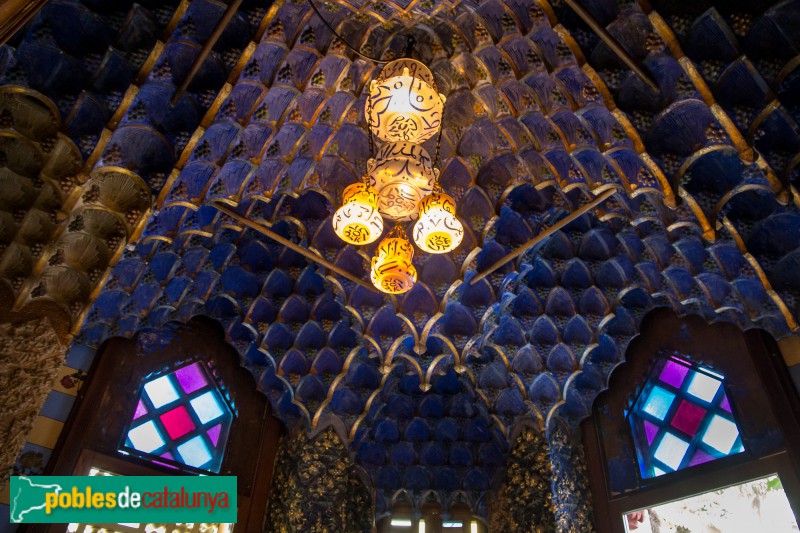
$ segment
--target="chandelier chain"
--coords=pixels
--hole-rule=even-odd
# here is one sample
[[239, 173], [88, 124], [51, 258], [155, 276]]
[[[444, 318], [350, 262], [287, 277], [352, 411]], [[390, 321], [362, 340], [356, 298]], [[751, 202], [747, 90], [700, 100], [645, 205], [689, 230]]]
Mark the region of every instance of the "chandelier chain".
[[316, 14], [324, 24], [334, 35], [342, 43], [356, 54], [362, 58], [376, 63], [385, 64], [389, 62], [388, 60], [383, 60], [366, 55], [348, 43], [321, 14], [318, 8], [313, 0], [307, 0]]
[[[446, 106], [443, 106], [441, 115], [439, 131], [438, 133], [433, 165], [434, 170], [439, 168], [440, 148], [443, 130], [445, 113]], [[436, 183], [438, 186], [438, 172], [436, 172]]]
[[371, 95], [369, 92], [367, 95], [367, 121], [368, 129], [369, 151], [369, 156], [372, 157], [375, 152], [374, 145], [374, 141], [372, 127], [373, 129], [372, 114], [372, 100]]

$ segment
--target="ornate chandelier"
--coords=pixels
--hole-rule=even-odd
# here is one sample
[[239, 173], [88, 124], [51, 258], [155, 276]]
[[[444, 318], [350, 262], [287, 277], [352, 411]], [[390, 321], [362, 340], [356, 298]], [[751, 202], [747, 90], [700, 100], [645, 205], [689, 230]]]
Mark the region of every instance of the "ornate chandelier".
[[[456, 248], [463, 238], [463, 226], [456, 217], [456, 205], [453, 198], [444, 193], [439, 183], [438, 156], [445, 97], [438, 92], [431, 71], [419, 61], [403, 58], [388, 63], [376, 79], [371, 82], [365, 108], [365, 115], [369, 126], [370, 152], [374, 153], [372, 135], [383, 141], [374, 157], [368, 160], [363, 182], [350, 185], [344, 190], [342, 204], [333, 216], [333, 229], [348, 244], [363, 245], [376, 241], [383, 231], [383, 218], [396, 222], [395, 226], [379, 246], [371, 264], [371, 281], [378, 289], [386, 293], [401, 294], [412, 288], [418, 276], [412, 262], [414, 250], [401, 224], [417, 219], [412, 234], [416, 245], [428, 253], [446, 253]], [[436, 154], [433, 160], [420, 144], [438, 133]]]

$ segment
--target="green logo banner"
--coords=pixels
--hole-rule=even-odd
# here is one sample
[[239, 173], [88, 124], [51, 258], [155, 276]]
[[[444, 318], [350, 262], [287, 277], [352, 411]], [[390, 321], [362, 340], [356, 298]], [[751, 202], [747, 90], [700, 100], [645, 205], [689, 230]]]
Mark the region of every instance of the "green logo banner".
[[235, 523], [237, 512], [237, 489], [236, 476], [12, 476], [10, 482], [10, 517], [12, 523], [108, 523], [154, 522], [169, 523]]

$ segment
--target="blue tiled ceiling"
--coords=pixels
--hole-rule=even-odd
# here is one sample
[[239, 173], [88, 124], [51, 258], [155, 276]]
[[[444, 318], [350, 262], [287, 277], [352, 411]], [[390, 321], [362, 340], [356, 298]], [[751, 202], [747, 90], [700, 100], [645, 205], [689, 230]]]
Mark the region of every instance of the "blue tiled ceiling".
[[[734, 61], [711, 92], [687, 58], [676, 58], [650, 20], [635, 4], [618, 11], [619, 2], [587, 2], [614, 30], [648, 67], [662, 90], [657, 96], [622, 67], [566, 12], [563, 27], [550, 7], [533, 0], [373, 3], [340, 0], [324, 4], [323, 15], [365, 53], [388, 59], [401, 56], [410, 35], [416, 39], [415, 54], [429, 65], [447, 102], [441, 145], [441, 185], [456, 199], [466, 238], [452, 254], [415, 256], [420, 281], [409, 293], [395, 298], [352, 284], [219, 213], [209, 202], [220, 201], [365, 280], [371, 251], [347, 246], [333, 234], [330, 219], [345, 186], [359, 179], [369, 152], [362, 91], [380, 67], [350, 53], [303, 2], [276, 3], [259, 24], [255, 7], [237, 23], [257, 37], [249, 47], [233, 38], [190, 95], [175, 108], [165, 105], [175, 87], [173, 75], [189, 68], [200, 32], [192, 10], [215, 9], [194, 1], [175, 31], [191, 36], [169, 42], [96, 164], [96, 170], [128, 166], [147, 196], [161, 194], [137, 241], [122, 253], [81, 327], [75, 343], [96, 346], [110, 336], [126, 336], [203, 314], [218, 320], [284, 424], [319, 427], [332, 423], [348, 434], [355, 460], [373, 476], [380, 513], [397, 494], [435, 492], [443, 502], [463, 498], [480, 511], [491, 479], [504, 462], [513, 428], [525, 417], [548, 429], [558, 420], [572, 428], [587, 415], [646, 313], [657, 306], [766, 330], [779, 337], [795, 329], [800, 215], [790, 195], [794, 174], [776, 174], [771, 157], [794, 156], [792, 107], [759, 123], [756, 145], [766, 160], [748, 148], [748, 119], [730, 87], [745, 77], [761, 88], [757, 71]], [[486, 279], [470, 283], [477, 273], [606, 189], [618, 193], [599, 209], [571, 223]], [[242, 67], [211, 105], [218, 87], [236, 63]], [[209, 107], [213, 113], [194, 130]], [[699, 32], [695, 40], [720, 34]], [[425, 144], [433, 154], [436, 138]]]

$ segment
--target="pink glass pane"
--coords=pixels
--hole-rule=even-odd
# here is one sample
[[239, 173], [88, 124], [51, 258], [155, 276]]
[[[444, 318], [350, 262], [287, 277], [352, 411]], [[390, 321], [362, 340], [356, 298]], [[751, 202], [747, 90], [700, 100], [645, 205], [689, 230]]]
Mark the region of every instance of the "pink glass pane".
[[174, 373], [181, 387], [187, 394], [195, 391], [207, 385], [207, 380], [202, 370], [199, 366], [198, 362], [175, 371]]
[[680, 405], [672, 420], [672, 426], [682, 431], [691, 436], [695, 434], [706, 413], [707, 410], [686, 400], [683, 400]]
[[208, 436], [215, 447], [216, 447], [220, 436], [221, 430], [221, 426], [222, 425], [218, 424], [213, 427], [207, 431]]
[[141, 400], [137, 403], [137, 407], [133, 416], [133, 420], [135, 420], [144, 415], [147, 414], [147, 410], [145, 406]]
[[173, 439], [177, 439], [196, 428], [184, 406], [180, 406], [160, 416], [161, 420], [169, 435]]
[[720, 407], [730, 413], [732, 412], [731, 407], [726, 394], [723, 394], [723, 397], [721, 402], [720, 403]]
[[690, 466], [694, 466], [714, 460], [715, 458], [701, 450], [697, 450], [694, 454], [690, 462]]
[[654, 439], [658, 432], [659, 427], [649, 421], [644, 421], [644, 426], [648, 444], [652, 445]]
[[671, 360], [668, 360], [661, 372], [660, 376], [660, 380], [677, 388], [681, 386], [690, 369], [687, 367]]

